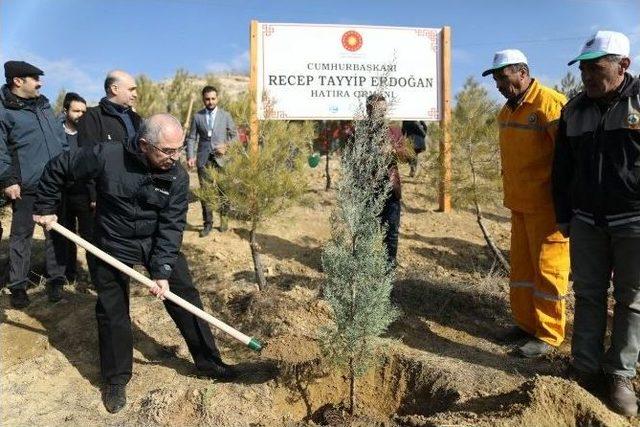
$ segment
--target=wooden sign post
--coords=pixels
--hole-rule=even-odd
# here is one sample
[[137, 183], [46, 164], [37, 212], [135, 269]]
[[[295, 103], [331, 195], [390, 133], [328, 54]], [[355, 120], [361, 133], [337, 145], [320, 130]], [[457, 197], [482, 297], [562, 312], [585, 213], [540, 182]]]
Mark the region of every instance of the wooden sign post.
[[259, 124], [257, 112], [257, 90], [257, 69], [258, 47], [258, 21], [252, 20], [250, 24], [250, 81], [249, 92], [251, 101], [250, 108], [251, 112], [250, 116], [249, 143], [250, 149], [255, 152], [258, 148], [259, 132]]
[[440, 123], [442, 131], [442, 138], [440, 141], [440, 177], [439, 200], [439, 211], [446, 213], [451, 212], [451, 198], [450, 194], [451, 180], [451, 136], [450, 132], [451, 114], [451, 30], [449, 26], [443, 27], [441, 35], [442, 39], [441, 46], [442, 62], [442, 83], [441, 87], [442, 93], [442, 113]]

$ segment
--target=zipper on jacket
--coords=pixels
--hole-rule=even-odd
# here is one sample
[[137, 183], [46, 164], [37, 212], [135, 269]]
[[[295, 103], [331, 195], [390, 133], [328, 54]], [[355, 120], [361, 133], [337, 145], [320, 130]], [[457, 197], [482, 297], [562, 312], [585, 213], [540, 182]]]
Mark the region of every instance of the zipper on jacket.
[[606, 222], [604, 212], [605, 201], [603, 200], [605, 196], [602, 186], [603, 182], [604, 152], [602, 140], [598, 137], [603, 134], [606, 120], [610, 111], [618, 105], [619, 101], [617, 101], [609, 107], [602, 113], [599, 123], [593, 136], [595, 148], [594, 158], [597, 155], [597, 191], [596, 206], [594, 206], [594, 219], [602, 218]]
[[608, 115], [610, 111], [616, 107], [619, 101], [617, 101], [611, 106], [603, 113], [598, 126], [594, 135], [595, 143], [597, 150], [596, 150], [598, 157], [598, 186], [600, 187], [602, 183], [603, 161], [603, 149], [601, 141], [597, 138], [600, 134], [604, 132], [604, 124]]

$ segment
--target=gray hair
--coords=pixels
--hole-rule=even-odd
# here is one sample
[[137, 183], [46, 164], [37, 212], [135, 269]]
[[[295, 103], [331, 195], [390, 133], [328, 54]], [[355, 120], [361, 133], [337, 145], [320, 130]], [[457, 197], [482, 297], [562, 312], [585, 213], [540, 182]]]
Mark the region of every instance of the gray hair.
[[605, 55], [604, 58], [609, 62], [615, 63], [619, 63], [625, 56], [617, 54], [612, 54], [608, 55]]
[[144, 140], [153, 144], [159, 141], [161, 133], [165, 132], [168, 130], [178, 130], [182, 133], [182, 126], [177, 118], [167, 113], [154, 114], [148, 118], [143, 120], [139, 129], [139, 138], [143, 138]]
[[527, 64], [523, 63], [515, 63], [517, 64], [512, 64], [507, 66], [506, 68], [510, 71], [514, 73], [516, 73], [522, 70], [524, 70], [527, 76], [528, 74], [529, 76], [529, 68]]

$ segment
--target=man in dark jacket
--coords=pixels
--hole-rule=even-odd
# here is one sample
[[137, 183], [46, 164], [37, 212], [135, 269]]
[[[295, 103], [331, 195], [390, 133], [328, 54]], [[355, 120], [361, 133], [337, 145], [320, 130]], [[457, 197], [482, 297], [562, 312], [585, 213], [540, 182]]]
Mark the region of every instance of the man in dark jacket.
[[[10, 234], [9, 253], [10, 270], [8, 286], [11, 292], [11, 305], [16, 308], [25, 308], [30, 302], [26, 291], [30, 267], [30, 261], [34, 224], [32, 217], [32, 211], [38, 181], [47, 162], [68, 148], [63, 129], [59, 121], [55, 116], [46, 97], [39, 93], [41, 86], [40, 78], [44, 73], [33, 65], [20, 61], [9, 61], [4, 64], [6, 83], [0, 90], [0, 185], [6, 198], [12, 203], [13, 214]], [[50, 236], [48, 231], [45, 235], [45, 253], [49, 299], [53, 302], [60, 300], [64, 279], [63, 253], [58, 250], [63, 244], [55, 244], [52, 239], [61, 240], [61, 236]]]
[[[135, 79], [129, 74], [120, 70], [113, 70], [108, 73], [104, 82], [105, 97], [101, 99], [98, 105], [87, 109], [86, 113], [79, 119], [77, 126], [77, 139], [78, 147], [90, 147], [100, 143], [135, 143], [135, 137], [140, 125], [141, 118], [133, 109], [137, 96]], [[89, 182], [87, 186], [91, 202], [95, 205], [95, 183]], [[89, 269], [91, 274], [91, 264]], [[86, 259], [91, 260], [90, 256]]]
[[134, 142], [135, 136], [140, 124], [140, 116], [132, 110], [137, 98], [135, 79], [125, 71], [115, 70], [108, 73], [104, 83], [106, 96], [100, 100], [99, 105], [89, 108], [78, 123], [78, 145], [82, 147], [103, 142], [116, 142], [121, 143], [125, 141]]
[[[61, 190], [68, 180], [95, 179], [97, 187], [96, 223], [94, 241], [97, 246], [127, 265], [144, 265], [157, 285], [151, 292], [162, 299], [167, 289], [200, 308], [202, 303], [190, 276], [186, 259], [180, 250], [187, 215], [189, 180], [188, 175], [178, 161], [183, 149], [183, 129], [177, 119], [167, 114], [157, 114], [143, 122], [135, 145], [129, 142], [122, 144], [99, 144], [92, 148], [84, 148], [74, 154], [66, 153], [50, 162], [44, 172], [39, 185], [34, 220], [46, 227], [53, 221]], [[98, 259], [92, 278], [98, 294], [96, 309], [99, 337], [101, 372], [107, 387], [103, 397], [106, 410], [113, 413], [122, 409], [126, 403], [125, 387], [132, 375], [133, 344], [129, 311], [129, 277]], [[185, 339], [196, 366], [201, 374], [220, 379], [232, 379], [234, 370], [222, 362], [211, 331], [205, 322], [169, 301], [165, 301], [165, 307]]]
[[398, 166], [398, 161], [406, 161], [408, 156], [403, 143], [402, 135], [399, 129], [390, 127], [384, 122], [387, 110], [387, 102], [384, 96], [380, 94], [373, 94], [368, 96], [366, 103], [367, 120], [369, 124], [370, 137], [376, 139], [384, 139], [383, 149], [390, 159], [386, 176], [381, 184], [381, 192], [389, 184], [390, 189], [380, 216], [382, 226], [386, 228], [384, 242], [387, 252], [388, 263], [391, 268], [395, 268], [397, 264], [398, 239], [401, 213], [401, 181]]
[[[93, 225], [93, 210], [95, 206], [95, 188], [92, 183], [85, 181], [71, 182], [65, 188], [63, 202], [63, 214], [60, 221], [65, 227], [88, 241], [92, 241]], [[86, 112], [86, 100], [76, 93], [70, 92], [64, 96], [63, 105], [64, 120], [63, 125], [70, 151], [74, 153], [78, 148], [78, 135], [77, 126], [81, 118]], [[76, 280], [77, 270], [77, 249], [75, 243], [67, 240], [66, 247], [65, 275], [68, 281], [72, 282]], [[87, 252], [87, 262], [91, 272], [95, 258]]]
[[427, 124], [423, 121], [402, 121], [402, 134], [411, 140], [414, 151], [414, 155], [409, 162], [410, 168], [409, 176], [411, 177], [415, 176], [419, 167], [419, 154], [426, 150], [429, 138], [427, 135]]
[[[628, 38], [619, 32], [599, 31], [585, 43], [580, 55], [568, 64], [579, 61], [584, 90], [568, 102], [562, 113], [556, 144], [553, 172], [553, 192], [557, 221], [561, 230], [571, 238], [570, 255], [576, 304], [572, 345], [572, 375], [588, 390], [596, 393], [606, 378], [608, 401], [613, 410], [626, 416], [635, 416], [639, 410], [631, 380], [635, 376], [640, 344], [640, 80], [627, 73], [630, 63]], [[604, 341], [607, 324], [608, 290], [612, 276], [615, 304], [610, 346], [605, 353]]]

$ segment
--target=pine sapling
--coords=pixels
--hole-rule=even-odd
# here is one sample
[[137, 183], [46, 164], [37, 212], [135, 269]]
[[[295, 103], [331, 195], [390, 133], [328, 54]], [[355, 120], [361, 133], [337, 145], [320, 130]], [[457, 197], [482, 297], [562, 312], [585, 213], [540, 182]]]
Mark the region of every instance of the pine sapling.
[[323, 293], [333, 310], [333, 323], [320, 332], [321, 345], [325, 358], [331, 362], [347, 369], [349, 381], [349, 412], [353, 415], [356, 404], [356, 379], [366, 371], [374, 360], [376, 340], [396, 317], [397, 313], [390, 300], [393, 277], [393, 273], [388, 264], [386, 249], [383, 243], [384, 231], [379, 218], [390, 190], [385, 178], [390, 160], [388, 128], [384, 118], [375, 114], [356, 121], [354, 137], [345, 144], [341, 159], [341, 178], [337, 186], [337, 206], [331, 217], [332, 227], [331, 239], [324, 249], [322, 263], [327, 279]]

